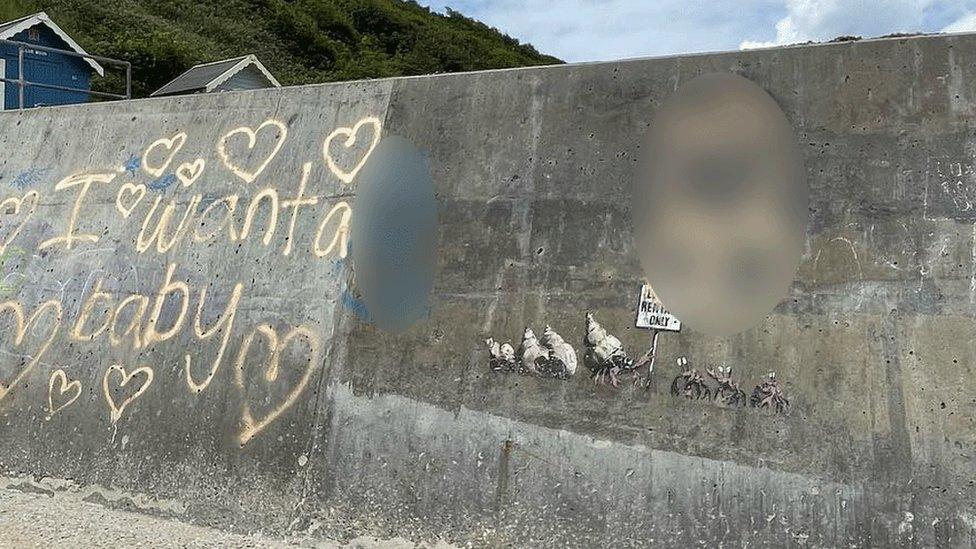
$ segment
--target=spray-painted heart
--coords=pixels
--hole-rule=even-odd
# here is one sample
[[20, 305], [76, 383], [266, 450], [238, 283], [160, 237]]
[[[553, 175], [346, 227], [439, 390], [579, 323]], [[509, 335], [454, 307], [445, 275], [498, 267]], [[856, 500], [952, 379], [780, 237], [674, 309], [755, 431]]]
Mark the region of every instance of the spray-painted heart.
[[[357, 174], [364, 165], [379, 142], [381, 137], [381, 121], [375, 117], [368, 117], [361, 120], [351, 127], [340, 127], [327, 136], [323, 144], [323, 155], [328, 168], [342, 181], [347, 184], [351, 183]], [[332, 155], [331, 144], [334, 139], [341, 136], [346, 138], [342, 144], [347, 150], [355, 145], [360, 129], [368, 124], [373, 130], [372, 140], [368, 148], [355, 166], [350, 170], [346, 171], [339, 167]]]
[[[171, 138], [161, 138], [154, 142], [147, 148], [142, 157], [142, 164], [145, 171], [154, 177], [161, 177], [185, 143], [187, 137], [185, 133], [179, 132]], [[162, 161], [158, 163], [155, 162], [157, 154], [163, 154]]]
[[[0, 215], [5, 216], [9, 215], [14, 216], [23, 215], [20, 221], [13, 230], [3, 241], [0, 241], [0, 255], [4, 252], [9, 244], [16, 238], [33, 215], [37, 207], [39, 199], [39, 192], [31, 190], [24, 194], [23, 197], [9, 197], [0, 202]], [[29, 203], [29, 207], [26, 212], [23, 212], [25, 203]], [[4, 226], [11, 225], [4, 221], [0, 221], [0, 226]]]
[[203, 173], [206, 163], [205, 159], [199, 158], [193, 162], [184, 163], [179, 166], [176, 171], [176, 174], [182, 183], [184, 187], [188, 187], [194, 183]]
[[[279, 340], [277, 333], [270, 325], [265, 324], [258, 327], [247, 335], [239, 350], [235, 365], [235, 381], [243, 397], [242, 422], [244, 426], [239, 436], [239, 441], [242, 446], [273, 422], [286, 410], [292, 406], [306, 388], [314, 372], [318, 370], [320, 344], [316, 334], [311, 330], [303, 326], [293, 328]], [[244, 363], [254, 338], [257, 333], [262, 334], [266, 341], [269, 355], [265, 364], [263, 379], [267, 383], [274, 383], [279, 377], [280, 360], [282, 353], [295, 338], [303, 338], [310, 349], [309, 356], [302, 377], [281, 402], [262, 418], [254, 418], [248, 399], [248, 390], [245, 384], [245, 368]]]
[[116, 198], [116, 207], [123, 217], [127, 219], [135, 208], [145, 196], [147, 191], [146, 185], [142, 184], [125, 183], [121, 185]]
[[[218, 155], [226, 168], [246, 182], [251, 183], [257, 178], [277, 155], [284, 143], [288, 132], [286, 125], [276, 120], [270, 119], [258, 126], [256, 130], [246, 127], [237, 128], [224, 135], [217, 144]], [[252, 152], [257, 142], [257, 136], [265, 129], [277, 130], [275, 134], [276, 143], [266, 158], [252, 170], [247, 170], [231, 159], [227, 149], [228, 142], [235, 136], [244, 135], [247, 139], [247, 150]]]
[[31, 315], [27, 317], [22, 305], [15, 301], [7, 301], [0, 304], [0, 314], [9, 313], [14, 320], [13, 345], [15, 349], [19, 348], [24, 341], [28, 333], [28, 328], [33, 327], [32, 334], [38, 330], [37, 322], [49, 309], [53, 312], [48, 316], [52, 317], [50, 330], [40, 346], [34, 353], [21, 352], [21, 356], [30, 359], [7, 383], [0, 382], [0, 402], [2, 402], [12, 389], [19, 385], [20, 381], [40, 362], [58, 333], [62, 318], [62, 307], [59, 300], [52, 299], [37, 306]]
[[[110, 418], [113, 425], [120, 419], [126, 407], [145, 392], [149, 387], [153, 380], [154, 372], [149, 366], [143, 366], [135, 369], [131, 372], [126, 372], [123, 366], [117, 364], [109, 367], [106, 371], [103, 377], [103, 387], [104, 395], [110, 407]], [[109, 386], [109, 380], [111, 374], [116, 372], [121, 375], [121, 381], [117, 386], [121, 388], [124, 387], [136, 376], [140, 374], [145, 376], [141, 386], [137, 390], [137, 391], [126, 398], [120, 403], [116, 403], [113, 398]]]
[[[75, 380], [68, 382], [66, 374], [61, 368], [52, 372], [49, 381], [48, 408], [48, 413], [45, 419], [50, 420], [52, 416], [68, 406], [78, 399], [81, 393], [81, 384], [79, 380]], [[55, 402], [55, 398], [62, 402], [56, 406]], [[64, 401], [65, 394], [71, 395]], [[55, 391], [56, 382], [58, 386], [57, 391]]]

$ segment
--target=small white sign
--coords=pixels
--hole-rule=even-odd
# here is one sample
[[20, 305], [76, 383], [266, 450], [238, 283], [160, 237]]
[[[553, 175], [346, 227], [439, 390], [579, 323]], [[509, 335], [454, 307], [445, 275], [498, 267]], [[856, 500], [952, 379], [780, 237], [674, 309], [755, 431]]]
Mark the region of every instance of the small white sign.
[[643, 285], [641, 289], [637, 310], [636, 327], [656, 330], [671, 331], [679, 332], [681, 328], [681, 321], [665, 309], [649, 285]]

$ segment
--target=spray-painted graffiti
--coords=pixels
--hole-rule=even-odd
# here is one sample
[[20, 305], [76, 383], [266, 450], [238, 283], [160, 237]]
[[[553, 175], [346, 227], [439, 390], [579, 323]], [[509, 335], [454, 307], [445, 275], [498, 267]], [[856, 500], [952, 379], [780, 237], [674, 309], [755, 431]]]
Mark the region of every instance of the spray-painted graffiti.
[[732, 377], [732, 368], [729, 366], [719, 366], [716, 371], [710, 369], [706, 369], [707, 374], [717, 385], [714, 393], [715, 399], [729, 406], [744, 406], [746, 403], [746, 395], [737, 382]]
[[[517, 350], [508, 342], [502, 343], [490, 337], [485, 342], [488, 349], [490, 369], [494, 372], [513, 372], [551, 378], [567, 379], [576, 373], [579, 356], [573, 346], [565, 341], [551, 326], [547, 325], [540, 339], [529, 326], [524, 329], [521, 342]], [[586, 313], [584, 321], [585, 335], [583, 339], [583, 362], [590, 371], [593, 382], [618, 386], [622, 377], [632, 375], [636, 386], [647, 387], [656, 349], [656, 333], [653, 346], [636, 362], [626, 353], [620, 340], [606, 331], [591, 313]]]
[[[117, 364], [109, 367], [104, 374], [102, 384], [104, 395], [110, 409], [110, 420], [113, 425], [118, 422], [127, 406], [143, 394], [149, 387], [153, 381], [154, 373], [153, 369], [148, 366], [139, 367], [127, 372], [123, 366]], [[112, 395], [118, 393], [138, 376], [142, 382], [132, 385], [138, 388], [134, 392], [123, 399]], [[116, 372], [119, 376], [113, 376]]]
[[[83, 392], [98, 399], [108, 426], [119, 426], [132, 414], [145, 414], [149, 395], [162, 384], [178, 384], [192, 395], [202, 393], [218, 379], [227, 379], [240, 395], [240, 429], [235, 436], [242, 447], [262, 433], [307, 394], [313, 377], [321, 368], [328, 330], [306, 315], [293, 323], [275, 312], [250, 307], [244, 316], [241, 305], [266, 296], [251, 294], [256, 276], [248, 280], [232, 262], [218, 274], [205, 275], [197, 263], [180, 259], [214, 246], [240, 251], [241, 264], [246, 264], [249, 248], [279, 256], [278, 263], [327, 264], [347, 257], [353, 206], [346, 199], [382, 134], [380, 118], [367, 116], [340, 127], [324, 129], [297, 168], [269, 169], [289, 141], [289, 124], [272, 118], [223, 131], [215, 141], [172, 129], [125, 160], [44, 179], [48, 171], [33, 171], [29, 182], [11, 186], [10, 196], [0, 196], [0, 300], [0, 385], [0, 409], [10, 414], [11, 393], [23, 391], [28, 401], [39, 386], [46, 420], [71, 416]], [[50, 363], [52, 344], [58, 337], [91, 350], [90, 356], [101, 357], [100, 349], [112, 349], [112, 356], [140, 356], [128, 364], [106, 358], [93, 377]], [[71, 275], [83, 283], [80, 297], [66, 290], [67, 283], [48, 276], [59, 262], [87, 253], [136, 258], [138, 265], [121, 265], [112, 272], [99, 268]], [[182, 361], [175, 370], [142, 358], [166, 343], [179, 346]], [[575, 352], [570, 362], [558, 334], [550, 333], [548, 342], [554, 359], [562, 359], [568, 376], [575, 368]], [[44, 368], [47, 385], [21, 383], [35, 371]], [[109, 206], [96, 211], [115, 219], [94, 221], [94, 211], [106, 202]], [[203, 358], [197, 355], [204, 344], [216, 350]], [[54, 224], [38, 230], [41, 213]], [[221, 181], [224, 190], [216, 193], [210, 179]], [[33, 295], [55, 296], [34, 304]], [[42, 288], [31, 286], [36, 277], [46, 281]]]
[[520, 365], [515, 353], [515, 350], [510, 343], [506, 342], [501, 344], [492, 338], [488, 338], [485, 342], [489, 351], [489, 366], [493, 372], [514, 372], [518, 371]]
[[772, 409], [780, 413], [787, 411], [790, 406], [790, 401], [785, 395], [776, 378], [775, 373], [770, 372], [765, 379], [760, 382], [755, 388], [751, 396], [750, 401], [753, 407]]
[[[58, 369], [53, 371], [50, 377], [48, 387], [48, 404], [46, 420], [50, 420], [55, 414], [66, 408], [79, 398], [82, 388], [79, 380], [74, 380], [69, 382], [66, 374], [63, 369]], [[55, 392], [55, 385], [56, 381], [59, 389]]]
[[578, 359], [575, 349], [562, 338], [552, 327], [546, 325], [542, 338], [538, 338], [529, 326], [524, 329], [522, 341], [517, 351], [508, 343], [500, 344], [492, 338], [486, 340], [489, 352], [489, 365], [493, 372], [517, 372], [523, 374], [530, 374], [548, 378], [567, 379], [574, 375], [577, 369]]
[[[711, 400], [729, 407], [743, 407], [747, 404], [746, 393], [732, 377], [732, 367], [722, 366], [716, 370], [706, 369], [707, 377], [691, 366], [687, 358], [683, 356], [676, 359], [676, 363], [681, 372], [673, 379], [671, 386], [671, 395], [694, 400]], [[771, 372], [755, 388], [748, 401], [754, 408], [773, 410], [778, 413], [783, 413], [789, 410], [790, 402], [777, 381], [775, 374]]]
[[595, 319], [593, 313], [586, 313], [585, 324], [586, 335], [584, 339], [584, 363], [591, 370], [594, 381], [601, 382], [607, 380], [614, 386], [618, 385], [620, 374], [635, 373], [635, 363], [624, 350], [620, 340], [606, 331]]
[[[756, 409], [769, 409], [781, 414], [789, 410], [790, 404], [774, 373], [769, 373], [756, 387], [749, 398], [734, 376], [731, 366], [720, 366], [716, 369], [706, 368], [703, 372], [691, 366], [687, 357], [679, 356], [675, 362], [678, 372], [671, 381], [670, 392], [673, 396], [698, 401], [710, 401], [725, 407], [738, 408], [749, 404]], [[524, 329], [522, 341], [517, 350], [508, 342], [503, 343], [490, 337], [485, 340], [490, 371], [498, 373], [516, 373], [544, 378], [569, 379], [576, 371], [577, 357], [576, 350], [547, 324], [542, 337], [538, 338], [529, 326]], [[583, 361], [595, 382], [617, 387], [622, 377], [632, 374], [635, 387], [650, 389], [653, 358], [656, 353], [656, 340], [645, 354], [636, 361], [630, 359], [619, 339], [612, 335], [597, 321], [591, 312], [585, 315], [585, 328]], [[646, 373], [639, 372], [643, 368], [648, 368]]]
[[45, 176], [50, 170], [49, 168], [31, 168], [16, 175], [10, 183], [14, 188], [22, 190], [29, 187], [39, 184]]
[[680, 357], [675, 361], [680, 369], [680, 373], [673, 380], [671, 386], [671, 394], [674, 396], [681, 396], [691, 399], [709, 399], [711, 396], [711, 391], [706, 382], [702, 373], [692, 367], [686, 357]]

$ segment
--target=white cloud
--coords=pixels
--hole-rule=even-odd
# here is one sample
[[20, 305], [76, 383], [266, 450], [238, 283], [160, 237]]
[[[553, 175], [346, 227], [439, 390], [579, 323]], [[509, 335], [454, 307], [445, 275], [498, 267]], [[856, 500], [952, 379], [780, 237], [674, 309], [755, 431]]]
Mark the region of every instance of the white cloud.
[[744, 40], [739, 45], [740, 49], [756, 49], [774, 47], [782, 44], [780, 44], [774, 41], [756, 41]]
[[810, 41], [823, 41], [846, 35], [874, 37], [897, 32], [927, 32], [976, 29], [976, 0], [419, 0], [439, 12], [448, 7], [498, 28], [507, 34], [534, 45], [538, 50], [568, 61], [614, 60], [620, 58], [766, 47]]
[[976, 31], [976, 13], [967, 13], [952, 23], [942, 28], [942, 32], [959, 32]]
[[926, 11], [938, 0], [887, 0], [883, 2], [876, 0], [786, 0], [787, 15], [775, 24], [775, 38], [770, 41], [745, 40], [740, 43], [741, 49], [816, 41], [825, 41], [841, 36], [853, 36], [872, 37], [901, 32], [918, 32], [926, 30]]
[[498, 28], [508, 34], [533, 45], [542, 52], [551, 54], [568, 61], [614, 60], [620, 58], [735, 49], [740, 39], [757, 26], [771, 25], [782, 13], [780, 0], [428, 0], [427, 5], [438, 11], [448, 7]]

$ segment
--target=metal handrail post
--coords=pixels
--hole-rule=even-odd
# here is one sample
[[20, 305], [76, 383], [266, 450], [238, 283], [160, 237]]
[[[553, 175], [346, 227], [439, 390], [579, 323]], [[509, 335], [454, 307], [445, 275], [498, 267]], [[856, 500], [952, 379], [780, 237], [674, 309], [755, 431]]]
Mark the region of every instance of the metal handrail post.
[[25, 89], [24, 66], [24, 50], [23, 46], [18, 46], [18, 69], [19, 91], [19, 110], [23, 110], [25, 102]]

